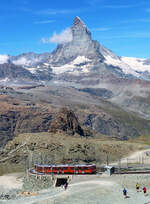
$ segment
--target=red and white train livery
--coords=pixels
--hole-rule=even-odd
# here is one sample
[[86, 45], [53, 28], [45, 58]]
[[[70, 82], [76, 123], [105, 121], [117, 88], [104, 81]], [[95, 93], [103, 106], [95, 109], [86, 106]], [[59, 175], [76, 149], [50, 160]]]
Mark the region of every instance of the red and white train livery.
[[34, 167], [34, 171], [35, 173], [46, 174], [53, 174], [51, 173], [56, 174], [96, 174], [96, 166], [95, 164], [89, 165], [68, 165], [70, 164], [66, 165], [48, 165], [40, 164], [42, 165], [36, 164]]

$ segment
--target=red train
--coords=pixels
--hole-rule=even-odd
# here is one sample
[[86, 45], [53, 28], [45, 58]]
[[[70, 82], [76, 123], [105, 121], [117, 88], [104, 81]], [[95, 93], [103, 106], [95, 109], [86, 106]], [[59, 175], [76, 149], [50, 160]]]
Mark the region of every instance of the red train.
[[34, 169], [35, 173], [50, 174], [52, 173], [57, 174], [96, 174], [96, 166], [95, 164], [91, 165], [38, 165], [38, 164], [34, 166]]

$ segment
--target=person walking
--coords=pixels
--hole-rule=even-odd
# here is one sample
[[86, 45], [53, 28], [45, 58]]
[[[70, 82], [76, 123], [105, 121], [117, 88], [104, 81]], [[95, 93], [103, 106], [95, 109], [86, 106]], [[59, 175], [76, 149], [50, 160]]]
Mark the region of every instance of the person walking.
[[64, 185], [65, 190], [66, 190], [68, 186], [68, 182], [66, 180], [66, 183]]
[[147, 189], [145, 188], [147, 187], [143, 187], [143, 191], [145, 196], [146, 196]]
[[127, 198], [127, 191], [125, 187], [123, 190], [124, 199], [125, 198]]
[[136, 185], [136, 191], [139, 192], [140, 186], [140, 184], [138, 182]]

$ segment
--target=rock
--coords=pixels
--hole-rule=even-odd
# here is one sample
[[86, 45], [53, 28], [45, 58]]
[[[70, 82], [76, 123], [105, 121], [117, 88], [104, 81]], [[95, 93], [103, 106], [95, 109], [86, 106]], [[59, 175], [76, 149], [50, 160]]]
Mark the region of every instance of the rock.
[[104, 88], [82, 88], [84, 89], [79, 89], [79, 91], [87, 92], [88, 93], [95, 96], [100, 96], [101, 98], [108, 99], [112, 97], [113, 95], [113, 93], [111, 91]]
[[63, 131], [67, 133], [67, 134], [74, 135], [77, 133], [78, 134], [81, 136], [84, 136], [84, 132], [78, 121], [77, 117], [76, 117], [74, 112], [73, 111], [66, 108], [62, 108], [56, 117], [56, 119], [52, 121], [50, 127], [49, 132], [53, 132], [55, 133], [61, 131]]
[[21, 66], [18, 66], [11, 63], [7, 63], [3, 64], [0, 64], [0, 79], [8, 78], [10, 80], [18, 79], [21, 80], [30, 80], [33, 81], [31, 80], [35, 81], [38, 80], [37, 77], [32, 74], [32, 73]]
[[54, 114], [50, 111], [44, 111], [39, 108], [35, 107], [29, 106], [19, 100], [13, 98], [6, 95], [1, 95], [0, 98], [0, 147], [3, 147], [8, 141], [14, 139], [12, 138], [20, 133], [39, 132], [47, 132], [49, 128], [51, 119], [52, 119], [53, 115]]

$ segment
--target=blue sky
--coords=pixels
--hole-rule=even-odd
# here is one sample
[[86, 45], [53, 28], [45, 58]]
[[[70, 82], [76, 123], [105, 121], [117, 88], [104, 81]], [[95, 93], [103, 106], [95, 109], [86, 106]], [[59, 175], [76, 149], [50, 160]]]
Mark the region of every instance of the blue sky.
[[53, 43], [43, 43], [43, 39], [52, 37], [55, 31], [58, 34], [68, 27], [72, 26], [73, 20], [78, 15], [85, 23], [90, 30], [91, 30], [93, 39], [99, 41], [101, 44], [115, 52], [117, 55], [122, 56], [150, 58], [150, 0], [75, 0], [77, 1], [64, 0], [1, 0], [0, 9], [0, 23], [1, 27], [0, 32], [0, 54], [18, 55], [24, 52], [31, 52], [31, 51], [39, 53], [44, 52], [51, 52], [57, 45]]

